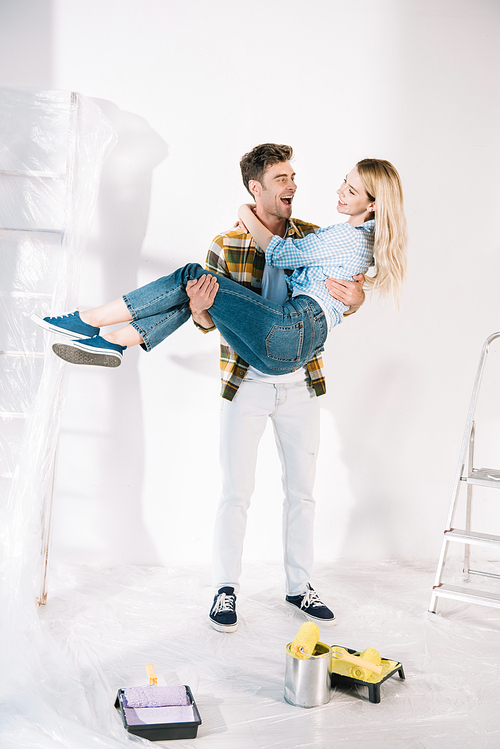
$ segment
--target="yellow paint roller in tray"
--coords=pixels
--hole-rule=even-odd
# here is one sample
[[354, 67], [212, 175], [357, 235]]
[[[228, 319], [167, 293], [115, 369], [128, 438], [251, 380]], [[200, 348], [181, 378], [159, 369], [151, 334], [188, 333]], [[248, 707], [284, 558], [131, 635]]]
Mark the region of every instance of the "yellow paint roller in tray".
[[359, 655], [350, 654], [345, 648], [338, 646], [332, 646], [332, 670], [336, 670], [337, 662], [342, 661], [352, 664], [348, 669], [348, 676], [362, 681], [368, 681], [374, 674], [381, 675], [383, 668], [380, 653], [374, 648], [367, 648]]
[[[368, 648], [360, 652], [334, 645], [331, 649], [331, 659], [330, 666], [332, 686], [350, 685], [354, 683], [358, 685], [367, 685], [370, 703], [379, 703], [381, 698], [380, 693], [380, 687], [388, 679], [398, 673], [401, 680], [405, 679], [404, 669], [402, 664], [398, 661], [381, 658], [379, 652], [373, 648]], [[371, 667], [367, 670], [364, 661], [372, 661]], [[352, 659], [357, 660], [356, 664], [351, 665]], [[373, 670], [378, 665], [377, 671]]]
[[[339, 647], [331, 648], [323, 643], [319, 643], [320, 631], [318, 625], [313, 622], [309, 622], [302, 624], [299, 630], [293, 641], [289, 646], [289, 651], [292, 656], [301, 660], [305, 660], [311, 657], [316, 657], [324, 655], [326, 647], [332, 651], [332, 658], [336, 659], [340, 659], [353, 665], [354, 670], [358, 674], [363, 674], [354, 677], [354, 673], [349, 675], [353, 678], [362, 679], [367, 671], [379, 674], [382, 672], [381, 660], [380, 654], [373, 648], [368, 648], [359, 656], [352, 655], [344, 648]], [[320, 646], [320, 652], [315, 652], [318, 648]]]

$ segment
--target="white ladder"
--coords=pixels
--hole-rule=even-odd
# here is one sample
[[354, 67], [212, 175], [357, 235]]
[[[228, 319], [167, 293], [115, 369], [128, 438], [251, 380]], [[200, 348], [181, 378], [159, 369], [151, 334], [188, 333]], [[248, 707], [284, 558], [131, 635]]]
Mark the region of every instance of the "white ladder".
[[[500, 593], [472, 589], [468, 586], [456, 586], [443, 583], [442, 578], [450, 542], [457, 542], [465, 545], [464, 562], [464, 573], [500, 579], [500, 575], [470, 568], [470, 547], [474, 545], [500, 549], [500, 536], [471, 531], [471, 521], [473, 490], [474, 486], [479, 486], [500, 489], [500, 469], [474, 468], [474, 453], [475, 429], [474, 416], [481, 382], [489, 349], [490, 343], [500, 337], [500, 331], [488, 336], [483, 346], [473, 389], [465, 428], [444, 537], [429, 608], [430, 613], [435, 613], [439, 597], [500, 608]], [[465, 529], [457, 529], [453, 525], [461, 489], [465, 483], [467, 489], [465, 519]]]

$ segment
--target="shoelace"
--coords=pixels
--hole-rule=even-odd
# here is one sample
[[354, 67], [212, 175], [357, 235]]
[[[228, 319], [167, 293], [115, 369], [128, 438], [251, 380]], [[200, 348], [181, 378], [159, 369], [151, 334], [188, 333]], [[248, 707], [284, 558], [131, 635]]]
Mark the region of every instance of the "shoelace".
[[59, 320], [65, 320], [69, 318], [74, 316], [74, 313], [69, 313], [65, 315], [58, 316], [52, 319]]
[[323, 607], [324, 605], [322, 601], [319, 598], [318, 594], [312, 588], [308, 588], [300, 607], [302, 609], [312, 607], [310, 608], [317, 607]]
[[220, 593], [214, 605], [213, 610], [214, 613], [229, 612], [233, 612], [235, 605], [235, 596], [230, 594]]

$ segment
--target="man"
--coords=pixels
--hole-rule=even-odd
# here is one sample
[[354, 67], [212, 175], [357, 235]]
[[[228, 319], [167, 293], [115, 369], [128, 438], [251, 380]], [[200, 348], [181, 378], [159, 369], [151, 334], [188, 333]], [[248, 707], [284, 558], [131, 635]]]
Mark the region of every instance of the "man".
[[[209, 616], [212, 627], [221, 632], [234, 632], [238, 625], [236, 605], [248, 508], [254, 488], [257, 450], [269, 417], [273, 422], [276, 443], [283, 471], [282, 480], [284, 495], [282, 529], [286, 583], [286, 602], [304, 613], [306, 617], [324, 623], [332, 623], [335, 615], [321, 600], [309, 583], [313, 561], [314, 481], [319, 439], [319, 397], [326, 392], [322, 358], [315, 355], [302, 370], [279, 376], [267, 376], [249, 366], [222, 339], [221, 343], [222, 399], [220, 446], [223, 487], [215, 522], [213, 566], [214, 601]], [[292, 218], [292, 204], [296, 189], [294, 171], [290, 163], [293, 153], [291, 146], [263, 144], [256, 147], [242, 158], [240, 165], [244, 184], [254, 200], [258, 218], [273, 234], [290, 237], [302, 237], [316, 230], [317, 226]], [[240, 226], [215, 237], [207, 254], [206, 269], [230, 278], [280, 304], [286, 301], [288, 294], [285, 271], [265, 265], [265, 256], [251, 235]], [[190, 284], [188, 290], [193, 321], [205, 332], [215, 329], [209, 311], [216, 292], [216, 278], [208, 276]], [[349, 313], [355, 311], [364, 302], [363, 275], [351, 282], [329, 280], [328, 285], [334, 296], [350, 306]]]

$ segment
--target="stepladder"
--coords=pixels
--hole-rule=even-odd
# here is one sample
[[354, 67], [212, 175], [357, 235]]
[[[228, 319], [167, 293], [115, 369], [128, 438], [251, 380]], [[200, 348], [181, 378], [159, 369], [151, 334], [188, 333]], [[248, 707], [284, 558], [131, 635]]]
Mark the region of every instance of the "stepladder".
[[[478, 489], [500, 489], [500, 461], [497, 468], [476, 467], [475, 459], [476, 436], [480, 426], [475, 420], [480, 391], [491, 345], [496, 339], [500, 339], [500, 331], [489, 336], [483, 344], [468, 411], [444, 534], [429, 609], [430, 613], [436, 613], [438, 599], [442, 598], [500, 608], [500, 575], [484, 567], [475, 568], [472, 559], [472, 550], [481, 547], [497, 559], [500, 554], [500, 535], [495, 535], [473, 528], [473, 509]], [[463, 568], [462, 585], [450, 584], [445, 581], [445, 572], [450, 564], [450, 544], [459, 544], [463, 552]], [[471, 576], [479, 576], [484, 579], [479, 589], [470, 586]], [[459, 508], [462, 513], [463, 528], [457, 528], [455, 524]], [[497, 529], [483, 519], [483, 526], [487, 526], [488, 531]], [[500, 496], [495, 493], [489, 497], [499, 500]]]

